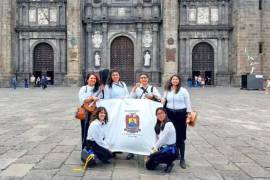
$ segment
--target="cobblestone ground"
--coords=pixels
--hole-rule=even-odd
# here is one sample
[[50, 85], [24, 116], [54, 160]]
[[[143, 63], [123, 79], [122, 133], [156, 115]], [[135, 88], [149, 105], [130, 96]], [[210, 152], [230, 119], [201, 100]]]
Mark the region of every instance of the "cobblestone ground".
[[137, 179], [146, 180], [168, 180], [206, 179], [219, 180], [224, 179], [229, 180], [270, 179], [270, 95], [266, 95], [261, 91], [246, 91], [235, 88], [207, 88], [190, 90], [194, 109], [199, 112], [199, 121], [195, 128], [189, 128], [186, 151], [186, 159], [189, 167], [185, 170], [181, 169], [175, 160], [175, 166], [171, 173], [167, 174], [162, 171], [162, 167], [155, 171], [146, 171], [137, 159], [128, 161], [124, 159], [127, 154], [122, 154], [109, 165], [99, 165], [89, 169], [84, 173], [72, 170], [81, 166], [80, 157], [80, 126], [78, 121], [72, 117], [78, 103], [77, 96], [78, 88], [60, 88], [54, 87], [46, 90], [36, 89], [26, 89], [20, 88], [16, 90], [8, 89], [0, 89], [0, 179], [17, 179], [32, 180], [53, 179], [57, 180], [68, 179], [97, 179], [101, 180], [114, 179], [133, 180]]

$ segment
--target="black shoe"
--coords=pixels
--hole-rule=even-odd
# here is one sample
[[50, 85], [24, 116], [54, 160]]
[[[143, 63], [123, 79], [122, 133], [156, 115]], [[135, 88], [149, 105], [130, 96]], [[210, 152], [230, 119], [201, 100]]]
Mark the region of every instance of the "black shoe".
[[168, 165], [167, 166], [164, 171], [167, 173], [170, 173], [173, 167], [174, 167], [174, 163]]
[[130, 153], [129, 153], [126, 158], [128, 160], [133, 159], [134, 158], [134, 154]]
[[185, 160], [180, 160], [180, 164], [179, 164], [182, 169], [186, 169], [186, 165]]

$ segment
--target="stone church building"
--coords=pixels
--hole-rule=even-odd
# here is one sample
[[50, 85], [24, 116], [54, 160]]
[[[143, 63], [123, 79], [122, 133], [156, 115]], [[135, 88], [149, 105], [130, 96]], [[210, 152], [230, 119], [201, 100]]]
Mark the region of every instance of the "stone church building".
[[184, 84], [188, 78], [200, 75], [208, 79], [208, 85], [240, 86], [241, 80], [241, 75], [248, 73], [250, 69], [248, 56], [252, 56], [256, 62], [254, 74], [264, 75], [265, 79], [270, 73], [270, 0], [265, 0], [0, 0], [0, 87], [9, 87], [11, 77], [16, 76], [18, 82], [22, 83], [25, 78], [29, 79], [32, 74], [36, 76], [46, 75], [51, 78], [52, 83], [56, 85], [81, 85], [87, 73], [104, 69], [119, 69], [122, 80], [131, 84], [136, 81], [139, 73], [146, 72], [150, 75], [152, 84], [161, 85], [173, 74], [177, 73], [182, 75]]

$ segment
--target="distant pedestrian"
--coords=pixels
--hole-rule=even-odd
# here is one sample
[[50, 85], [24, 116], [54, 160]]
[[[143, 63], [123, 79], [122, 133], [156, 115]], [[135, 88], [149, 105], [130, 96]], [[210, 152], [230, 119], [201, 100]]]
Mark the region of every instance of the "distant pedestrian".
[[270, 90], [270, 77], [269, 77], [266, 82], [265, 94], [269, 94]]
[[41, 81], [41, 85], [43, 90], [45, 90], [47, 87], [47, 78], [44, 76], [42, 76]]
[[17, 84], [17, 82], [16, 77], [14, 76], [11, 81], [12, 82], [12, 86], [15, 91]]
[[36, 80], [36, 87], [40, 87], [40, 80], [41, 82], [39, 75]]
[[25, 88], [28, 88], [28, 79], [26, 77], [24, 80], [24, 84]]
[[35, 86], [35, 81], [36, 79], [34, 75], [33, 74], [30, 78], [31, 87], [34, 88]]

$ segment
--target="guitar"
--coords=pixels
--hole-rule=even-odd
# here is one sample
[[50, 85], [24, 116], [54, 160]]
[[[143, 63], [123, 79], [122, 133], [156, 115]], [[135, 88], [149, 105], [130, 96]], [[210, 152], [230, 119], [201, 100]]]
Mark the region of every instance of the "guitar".
[[[84, 109], [91, 113], [95, 111], [96, 107], [96, 100], [89, 100], [91, 101], [84, 102], [83, 107]], [[101, 89], [96, 95], [95, 97], [98, 97], [99, 95], [102, 91]]]

